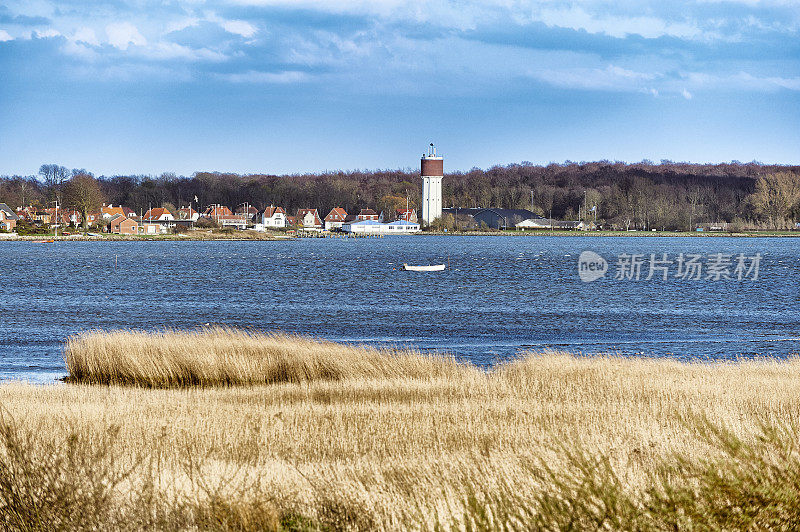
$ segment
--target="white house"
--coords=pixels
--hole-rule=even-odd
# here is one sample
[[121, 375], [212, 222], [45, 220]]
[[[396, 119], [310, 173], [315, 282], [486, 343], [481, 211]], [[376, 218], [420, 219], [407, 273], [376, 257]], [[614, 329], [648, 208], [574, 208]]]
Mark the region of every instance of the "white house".
[[324, 219], [325, 226], [325, 230], [329, 231], [333, 229], [340, 229], [345, 222], [348, 215], [344, 209], [339, 207], [334, 207], [330, 212]]
[[342, 231], [355, 234], [370, 234], [393, 235], [416, 233], [420, 231], [420, 225], [417, 223], [400, 220], [388, 223], [384, 223], [373, 220], [353, 220], [342, 225]]
[[263, 227], [282, 228], [286, 227], [288, 225], [285, 211], [281, 207], [277, 207], [270, 205], [263, 210], [260, 214], [260, 223]]
[[569, 221], [555, 220], [544, 218], [530, 218], [515, 224], [516, 229], [538, 229], [569, 230], [585, 230], [594, 228], [592, 223], [590, 227], [582, 221]]

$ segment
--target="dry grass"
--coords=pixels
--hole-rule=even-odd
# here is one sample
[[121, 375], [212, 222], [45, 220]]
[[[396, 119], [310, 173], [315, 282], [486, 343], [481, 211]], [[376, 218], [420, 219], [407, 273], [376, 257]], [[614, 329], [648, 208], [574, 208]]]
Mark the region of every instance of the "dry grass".
[[[145, 387], [76, 384], [41, 387], [19, 384], [0, 385], [0, 401], [5, 412], [0, 433], [0, 517], [5, 529], [20, 521], [53, 522], [81, 515], [85, 527], [234, 529], [577, 529], [725, 529], [790, 527], [800, 507], [800, 460], [797, 446], [800, 417], [800, 361], [702, 364], [608, 357], [580, 358], [554, 353], [531, 356], [487, 372], [442, 358], [347, 347], [279, 336], [265, 336], [218, 329], [188, 333], [86, 335], [70, 341], [67, 358], [76, 381], [139, 383]], [[54, 506], [41, 503], [80, 488], [87, 496]], [[223, 387], [180, 387], [176, 384], [240, 383], [256, 383]], [[249, 377], [235, 367], [241, 362], [256, 373]], [[126, 367], [111, 372], [110, 360]], [[80, 508], [103, 507], [101, 515]], [[50, 488], [31, 492], [32, 484]], [[166, 352], [152, 343], [172, 346]], [[78, 349], [92, 348], [91, 357]]]
[[68, 339], [65, 351], [65, 360], [71, 382], [135, 385], [147, 387], [245, 385], [369, 378], [411, 378], [439, 376], [464, 369], [450, 357], [422, 355], [412, 350], [382, 350], [366, 347], [356, 347], [295, 336], [263, 333], [219, 327], [213, 327], [187, 331], [166, 330], [159, 332], [116, 331], [112, 332], [91, 331]]

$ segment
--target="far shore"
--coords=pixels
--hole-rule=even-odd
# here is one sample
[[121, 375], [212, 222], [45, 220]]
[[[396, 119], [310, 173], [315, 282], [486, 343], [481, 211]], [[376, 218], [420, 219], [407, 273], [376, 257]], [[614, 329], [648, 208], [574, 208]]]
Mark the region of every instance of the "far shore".
[[[305, 233], [301, 231], [296, 235], [291, 235], [281, 231], [263, 232], [248, 230], [244, 231], [236, 230], [231, 232], [200, 230], [177, 234], [139, 235], [102, 234], [95, 237], [80, 233], [67, 235], [19, 235], [12, 233], [0, 233], [0, 242], [15, 242], [51, 240], [64, 241], [112, 241], [116, 242], [163, 241], [279, 241], [295, 240], [299, 238], [344, 238], [349, 235], [342, 233]], [[791, 238], [800, 237], [800, 231], [750, 231], [734, 232], [712, 231], [683, 232], [675, 231], [614, 231], [549, 231], [545, 230], [527, 231], [497, 231], [428, 231], [402, 236], [475, 236], [532, 237], [667, 237], [702, 238], [734, 237], [743, 238], [786, 237]], [[358, 235], [357, 238], [391, 238], [398, 235]]]

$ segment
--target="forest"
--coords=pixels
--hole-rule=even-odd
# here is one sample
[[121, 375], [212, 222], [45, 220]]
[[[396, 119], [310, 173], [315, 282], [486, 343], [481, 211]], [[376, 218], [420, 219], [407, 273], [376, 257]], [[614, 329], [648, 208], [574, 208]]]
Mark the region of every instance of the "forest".
[[[631, 229], [690, 230], [703, 224], [727, 223], [743, 229], [793, 229], [800, 218], [800, 166], [772, 165], [749, 163], [694, 164], [668, 161], [627, 163], [607, 161], [537, 165], [527, 162], [446, 174], [442, 184], [445, 207], [526, 208], [548, 218], [570, 220], [589, 219], [610, 228]], [[420, 205], [421, 186], [418, 171], [404, 170], [345, 171], [297, 175], [241, 174], [199, 171], [188, 177], [173, 174], [96, 176], [85, 169], [71, 169], [55, 164], [43, 164], [36, 176], [0, 176], [0, 201], [14, 208], [24, 205], [45, 207], [57, 199], [63, 207], [91, 213], [103, 203], [123, 205], [139, 213], [160, 205], [172, 209], [192, 204], [195, 209], [217, 203], [235, 209], [246, 202], [260, 209], [271, 204], [283, 207], [290, 215], [300, 208], [317, 208], [322, 216], [338, 205], [350, 213], [366, 207], [391, 213], [409, 203], [413, 209]]]

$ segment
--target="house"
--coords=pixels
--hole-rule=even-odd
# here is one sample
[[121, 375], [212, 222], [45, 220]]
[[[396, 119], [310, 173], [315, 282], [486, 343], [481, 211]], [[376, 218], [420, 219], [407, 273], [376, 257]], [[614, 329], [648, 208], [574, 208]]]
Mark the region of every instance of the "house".
[[418, 223], [411, 222], [404, 220], [399, 220], [389, 223], [385, 223], [374, 220], [357, 220], [348, 222], [342, 225], [342, 231], [354, 234], [369, 234], [392, 235], [415, 233], [420, 231], [420, 227]]
[[211, 219], [215, 220], [219, 217], [226, 216], [233, 216], [233, 212], [227, 207], [219, 204], [215, 204], [207, 207], [203, 214], [205, 216]]
[[102, 214], [99, 212], [96, 212], [92, 213], [87, 213], [86, 221], [88, 226], [92, 226], [96, 224], [98, 221], [102, 219]]
[[19, 216], [4, 203], [0, 203], [0, 230], [5, 231], [11, 232], [15, 229], [17, 221], [20, 219]]
[[418, 219], [417, 214], [415, 209], [397, 209], [395, 215], [396, 220], [405, 220], [405, 221], [417, 223]]
[[40, 225], [50, 225], [51, 221], [50, 213], [45, 210], [36, 210], [32, 215], [33, 220], [35, 224]]
[[167, 228], [165, 225], [158, 223], [151, 223], [143, 220], [138, 226], [138, 232], [141, 234], [150, 235], [163, 234], [167, 233]]
[[138, 234], [138, 226], [137, 222], [125, 216], [116, 215], [111, 221], [110, 226], [110, 232], [117, 234]]
[[264, 209], [259, 215], [259, 222], [265, 227], [269, 227], [282, 228], [288, 225], [287, 217], [285, 212], [281, 207], [277, 207], [272, 204]]
[[307, 230], [321, 230], [323, 227], [323, 223], [319, 216], [317, 209], [299, 209], [295, 217], [298, 224], [302, 224], [302, 227]]
[[33, 223], [34, 221], [33, 215], [35, 214], [36, 210], [32, 205], [27, 207], [18, 207], [16, 210], [16, 214], [20, 221], [24, 221], [29, 223]]
[[209, 206], [202, 215], [212, 220], [223, 227], [236, 227], [240, 229], [245, 229], [248, 223], [246, 216], [234, 214], [228, 207], [218, 204]]
[[252, 220], [259, 215], [258, 209], [252, 205], [247, 204], [248, 205], [241, 205], [236, 210], [235, 214], [240, 217], [246, 216], [248, 220]]
[[[173, 221], [175, 218], [167, 209], [163, 208], [152, 208], [146, 212], [142, 218], [143, 220], [147, 220], [148, 222], [157, 221]], [[121, 212], [120, 214], [125, 214]]]
[[199, 212], [196, 211], [190, 207], [183, 207], [177, 210], [178, 220], [189, 220], [194, 222], [198, 220], [200, 216]]
[[113, 207], [113, 204], [108, 204], [110, 205], [103, 204], [101, 208], [101, 214], [104, 219], [108, 220], [116, 215], [120, 215], [127, 216], [122, 206]]
[[515, 224], [516, 228], [524, 230], [528, 229], [551, 230], [586, 230], [594, 228], [594, 224], [591, 221], [588, 225], [582, 221], [571, 221], [555, 220], [538, 217], [536, 218], [531, 218]]
[[330, 212], [325, 218], [325, 230], [340, 229], [345, 222], [347, 217], [347, 213], [344, 209], [339, 207], [334, 207]]
[[382, 216], [373, 210], [368, 208], [366, 209], [362, 209], [357, 216], [356, 219], [360, 221], [367, 220], [382, 221]]

